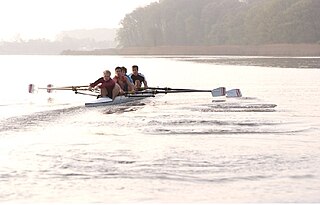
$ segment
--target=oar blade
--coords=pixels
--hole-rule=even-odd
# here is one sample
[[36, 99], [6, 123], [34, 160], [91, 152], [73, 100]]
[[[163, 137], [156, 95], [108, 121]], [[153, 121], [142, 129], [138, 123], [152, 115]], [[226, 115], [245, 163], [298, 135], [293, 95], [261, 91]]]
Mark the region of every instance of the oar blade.
[[33, 84], [29, 84], [28, 87], [28, 92], [30, 93], [34, 93], [35, 89], [35, 85]]
[[224, 87], [218, 87], [220, 88], [213, 89], [211, 92], [212, 96], [214, 97], [225, 96], [226, 94], [226, 88]]
[[43, 88], [41, 87], [37, 87], [33, 84], [29, 84], [28, 87], [28, 92], [30, 93], [34, 93], [36, 89], [37, 90], [45, 90], [49, 93], [53, 93], [52, 92], [54, 89], [52, 84], [48, 84], [47, 87]]
[[55, 90], [54, 86], [52, 84], [48, 84], [46, 88], [40, 87], [37, 88], [40, 90], [46, 90], [48, 94], [49, 93], [52, 93], [53, 91], [54, 90]]
[[48, 84], [47, 87], [47, 91], [48, 93], [52, 93], [53, 89], [53, 85], [52, 84]]
[[241, 93], [240, 89], [230, 89], [232, 90], [228, 90], [226, 93], [226, 97], [242, 97], [242, 93]]

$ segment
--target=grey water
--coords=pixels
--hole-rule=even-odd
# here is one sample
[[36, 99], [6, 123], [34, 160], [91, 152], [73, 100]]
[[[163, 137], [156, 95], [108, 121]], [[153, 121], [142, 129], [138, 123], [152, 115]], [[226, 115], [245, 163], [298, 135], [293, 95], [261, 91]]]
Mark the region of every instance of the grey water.
[[[318, 105], [320, 98], [319, 88], [320, 84], [320, 57], [304, 58], [229, 56], [27, 56], [0, 56], [0, 91], [0, 202], [29, 203], [43, 202], [68, 203], [112, 203], [116, 202], [177, 203], [226, 203], [230, 202], [243, 203], [301, 202], [305, 203], [320, 202], [320, 109]], [[30, 82], [40, 88], [50, 84], [56, 86], [87, 85], [101, 76], [104, 69], [111, 69], [113, 76], [115, 66], [126, 66], [130, 72], [133, 64], [139, 65], [140, 70], [147, 78], [149, 86], [157, 87], [211, 89], [223, 86], [228, 90], [236, 88], [241, 90], [243, 96], [239, 98], [212, 97], [210, 93], [185, 93], [165, 94], [133, 103], [108, 107], [85, 108], [84, 103], [93, 97], [78, 95], [69, 90], [50, 93], [37, 88], [34, 94], [27, 93]]]

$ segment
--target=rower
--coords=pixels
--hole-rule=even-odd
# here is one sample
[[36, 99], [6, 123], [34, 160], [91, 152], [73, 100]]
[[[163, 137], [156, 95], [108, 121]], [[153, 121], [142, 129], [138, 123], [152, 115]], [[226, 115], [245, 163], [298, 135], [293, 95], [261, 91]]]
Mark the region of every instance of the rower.
[[115, 83], [115, 81], [114, 80], [110, 78], [111, 74], [112, 73], [108, 70], [104, 70], [106, 71], [103, 71], [103, 77], [102, 77], [98, 79], [93, 83], [90, 84], [88, 88], [88, 90], [92, 90], [93, 88], [97, 86], [100, 90], [101, 97], [108, 97], [113, 99], [114, 100], [116, 96], [118, 96], [121, 90], [119, 85]]
[[138, 69], [139, 69], [137, 65], [133, 65], [132, 68], [132, 73], [129, 75], [130, 77], [133, 81], [135, 86], [135, 90], [141, 90], [142, 82], [144, 85], [144, 89], [148, 88], [147, 82], [145, 76], [143, 74], [139, 73], [138, 74]]
[[124, 67], [121, 67], [122, 74], [127, 77], [131, 84], [132, 83], [133, 85], [133, 80], [131, 79], [127, 73], [127, 68], [123, 66]]
[[134, 86], [124, 74], [123, 75], [122, 68], [120, 67], [116, 67], [115, 70], [116, 75], [115, 76], [113, 79], [115, 82], [115, 83], [119, 85], [122, 90], [121, 89], [120, 93], [124, 93], [123, 91], [127, 92], [131, 92], [134, 91]]

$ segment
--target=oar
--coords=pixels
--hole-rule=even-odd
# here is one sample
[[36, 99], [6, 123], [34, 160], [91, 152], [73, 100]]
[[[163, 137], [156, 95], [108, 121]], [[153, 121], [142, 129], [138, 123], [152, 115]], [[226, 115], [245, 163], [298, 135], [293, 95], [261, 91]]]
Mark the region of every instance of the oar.
[[84, 86], [65, 86], [57, 87], [53, 87], [53, 85], [49, 84], [48, 84], [46, 88], [42, 87], [37, 88], [40, 89], [47, 89], [48, 87], [54, 89], [68, 89], [81, 88], [90, 87], [88, 85]]
[[[233, 89], [226, 91], [225, 87], [221, 87], [211, 90], [213, 97], [222, 96], [226, 95], [226, 97], [242, 97], [242, 93], [241, 93], [240, 89]], [[160, 88], [154, 87], [150, 87], [146, 89], [157, 90], [161, 90], [165, 93], [172, 93], [189, 92], [211, 92], [208, 90], [200, 90], [192, 89], [178, 88], [174, 88], [162, 87], [164, 88], [158, 87]], [[160, 93], [159, 91], [156, 93]]]
[[189, 89], [165, 89], [167, 90], [156, 89], [148, 91], [149, 90], [141, 91], [137, 91], [134, 93], [138, 94], [149, 93], [153, 94], [157, 94], [164, 93], [162, 94], [175, 93], [185, 93], [202, 92], [209, 92], [211, 93], [213, 97], [224, 96], [226, 95], [225, 87], [221, 87], [211, 90], [207, 90]]
[[52, 90], [70, 90], [74, 91], [79, 90], [87, 90], [86, 87], [87, 89], [88, 85], [78, 86], [67, 86], [57, 87], [53, 87], [53, 85], [52, 84], [48, 84], [46, 88], [41, 88], [41, 87], [37, 89], [46, 89], [49, 94]]
[[98, 94], [94, 94], [81, 92], [75, 91], [75, 94], [79, 94], [84, 95], [93, 96], [98, 98], [100, 95]]
[[79, 88], [86, 88], [89, 86], [87, 85], [83, 85], [79, 86], [67, 86], [55, 87], [58, 88], [62, 88], [60, 89], [66, 88], [66, 89], [70, 88], [68, 89]]
[[[150, 92], [146, 93], [134, 93], [136, 94], [129, 93], [125, 93], [124, 96], [131, 98], [147, 97], [155, 97], [155, 94], [157, 93], [153, 93]], [[135, 95], [138, 94], [140, 95]]]
[[71, 91], [80, 90], [87, 90], [88, 85], [74, 86], [69, 86], [55, 87], [51, 84], [48, 84], [47, 87], [40, 87], [36, 88], [34, 84], [29, 84], [28, 89], [29, 93], [33, 93], [35, 89], [42, 90], [47, 90], [48, 93], [50, 93], [54, 90], [73, 90]]
[[221, 87], [211, 90], [199, 90], [195, 89], [179, 88], [160, 87], [159, 88], [155, 87], [150, 87], [147, 89], [158, 90], [163, 90], [164, 92], [171, 93], [188, 92], [211, 92], [213, 97], [223, 96], [226, 95], [226, 89], [225, 87]]
[[47, 91], [50, 90], [71, 90], [69, 91], [83, 90], [84, 91], [89, 89], [87, 88], [75, 88], [77, 87], [73, 88], [58, 88], [52, 87], [54, 88], [37, 88], [40, 89], [46, 89]]
[[144, 89], [159, 90], [163, 90], [167, 91], [172, 90], [178, 90], [182, 91], [189, 90], [193, 90], [195, 89], [180, 88], [176, 88], [162, 87], [149, 87]]

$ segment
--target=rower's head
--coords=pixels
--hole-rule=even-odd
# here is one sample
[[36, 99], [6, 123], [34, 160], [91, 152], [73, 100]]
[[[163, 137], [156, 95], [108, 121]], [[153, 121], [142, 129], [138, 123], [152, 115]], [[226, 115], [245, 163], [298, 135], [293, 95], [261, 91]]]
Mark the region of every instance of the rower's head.
[[127, 68], [123, 66], [124, 67], [121, 67], [122, 72], [125, 76], [127, 73]]
[[115, 73], [119, 78], [122, 74], [122, 70], [121, 67], [116, 67], [115, 69]]
[[108, 80], [110, 78], [111, 74], [112, 73], [108, 70], [104, 70], [106, 71], [103, 71], [103, 76], [105, 80]]
[[138, 73], [138, 66], [137, 65], [133, 65], [132, 68], [132, 73], [135, 75], [139, 74]]

